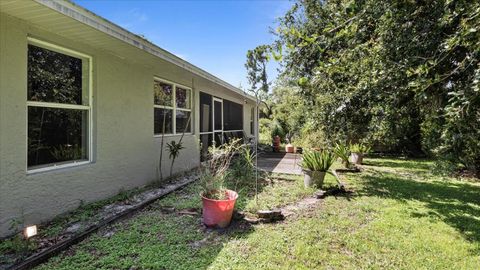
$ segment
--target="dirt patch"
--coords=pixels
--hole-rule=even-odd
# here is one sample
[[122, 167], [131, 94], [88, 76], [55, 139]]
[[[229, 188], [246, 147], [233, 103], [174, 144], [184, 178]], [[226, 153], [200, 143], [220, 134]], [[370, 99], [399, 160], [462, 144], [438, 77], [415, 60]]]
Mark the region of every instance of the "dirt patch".
[[201, 209], [197, 208], [186, 208], [188, 209], [184, 209], [180, 211], [178, 211], [178, 215], [184, 215], [193, 216], [197, 216], [201, 214]]

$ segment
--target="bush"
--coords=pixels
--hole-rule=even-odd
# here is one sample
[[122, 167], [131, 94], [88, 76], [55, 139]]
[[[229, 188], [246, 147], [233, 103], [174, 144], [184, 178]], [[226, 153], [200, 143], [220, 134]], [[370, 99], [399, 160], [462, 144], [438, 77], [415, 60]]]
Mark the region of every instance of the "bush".
[[272, 141], [270, 128], [272, 120], [266, 118], [262, 118], [260, 119], [259, 120], [259, 143], [264, 144], [271, 144]]
[[321, 129], [317, 127], [312, 124], [306, 124], [301, 130], [299, 138], [297, 139], [295, 144], [304, 148], [309, 149], [313, 149], [318, 148], [322, 149], [326, 147], [327, 145], [325, 137], [325, 135]]
[[278, 135], [281, 139], [282, 142], [285, 138], [285, 134], [284, 130], [281, 125], [277, 120], [271, 120], [266, 118], [262, 118], [260, 119], [259, 120], [259, 142], [263, 144], [268, 144], [269, 146], [272, 142], [273, 137]]

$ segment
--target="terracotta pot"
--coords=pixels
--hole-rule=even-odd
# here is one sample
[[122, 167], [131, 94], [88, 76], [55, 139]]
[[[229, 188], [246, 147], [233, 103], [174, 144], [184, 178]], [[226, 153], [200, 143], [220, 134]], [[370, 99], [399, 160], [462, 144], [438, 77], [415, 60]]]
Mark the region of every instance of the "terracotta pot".
[[224, 200], [216, 200], [207, 198], [202, 195], [203, 209], [203, 220], [204, 224], [208, 227], [214, 227], [225, 228], [230, 224], [236, 200], [238, 196], [237, 192], [230, 190], [226, 190], [226, 195], [228, 199]]
[[294, 153], [294, 146], [291, 144], [287, 144], [285, 147], [285, 152], [290, 153]]
[[273, 139], [273, 151], [275, 152], [279, 152], [280, 148], [280, 138], [277, 134]]
[[351, 163], [358, 165], [361, 165], [363, 161], [363, 154], [361, 153], [351, 153], [350, 158]]

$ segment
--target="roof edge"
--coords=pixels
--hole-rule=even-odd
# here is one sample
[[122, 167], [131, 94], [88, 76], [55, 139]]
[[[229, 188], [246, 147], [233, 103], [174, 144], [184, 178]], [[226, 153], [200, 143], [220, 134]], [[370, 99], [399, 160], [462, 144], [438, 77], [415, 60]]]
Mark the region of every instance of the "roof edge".
[[115, 38], [138, 48], [146, 52], [178, 66], [199, 76], [224, 87], [253, 101], [256, 101], [255, 97], [248, 94], [240, 89], [202, 69], [186, 61], [163, 49], [142, 37], [133, 33], [102, 17], [70, 1], [40, 0], [33, 0], [36, 2], [84, 24]]

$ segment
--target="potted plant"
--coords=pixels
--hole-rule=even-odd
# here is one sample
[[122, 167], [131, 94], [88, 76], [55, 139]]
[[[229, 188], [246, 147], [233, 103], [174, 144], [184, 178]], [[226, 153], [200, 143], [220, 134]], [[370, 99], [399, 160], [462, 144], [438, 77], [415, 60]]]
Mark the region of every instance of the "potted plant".
[[323, 184], [325, 176], [327, 172], [333, 163], [335, 159], [335, 155], [331, 152], [327, 150], [320, 151], [306, 151], [303, 155], [302, 160], [300, 164], [304, 173], [304, 183], [305, 187], [311, 187], [314, 183], [319, 188], [321, 188]]
[[230, 143], [217, 147], [214, 146], [209, 149], [208, 158], [201, 166], [200, 179], [202, 190], [201, 194], [203, 206], [203, 221], [206, 226], [224, 228], [230, 224], [236, 200], [238, 196], [237, 192], [227, 189], [225, 182], [232, 159], [240, 148], [240, 139], [233, 139]]
[[359, 143], [355, 143], [357, 144], [351, 144], [350, 147], [351, 152], [350, 159], [350, 160], [353, 164], [360, 165], [362, 164], [364, 155], [370, 152], [370, 147], [365, 144]]
[[333, 149], [333, 151], [338, 158], [340, 158], [346, 169], [349, 169], [350, 167], [350, 163], [349, 159], [351, 154], [350, 151], [349, 147], [345, 144], [336, 143]]
[[285, 152], [288, 153], [294, 153], [294, 148], [295, 150], [293, 143], [292, 145], [292, 141], [293, 133], [292, 132], [288, 132], [286, 136], [286, 140], [287, 144], [285, 146]]

